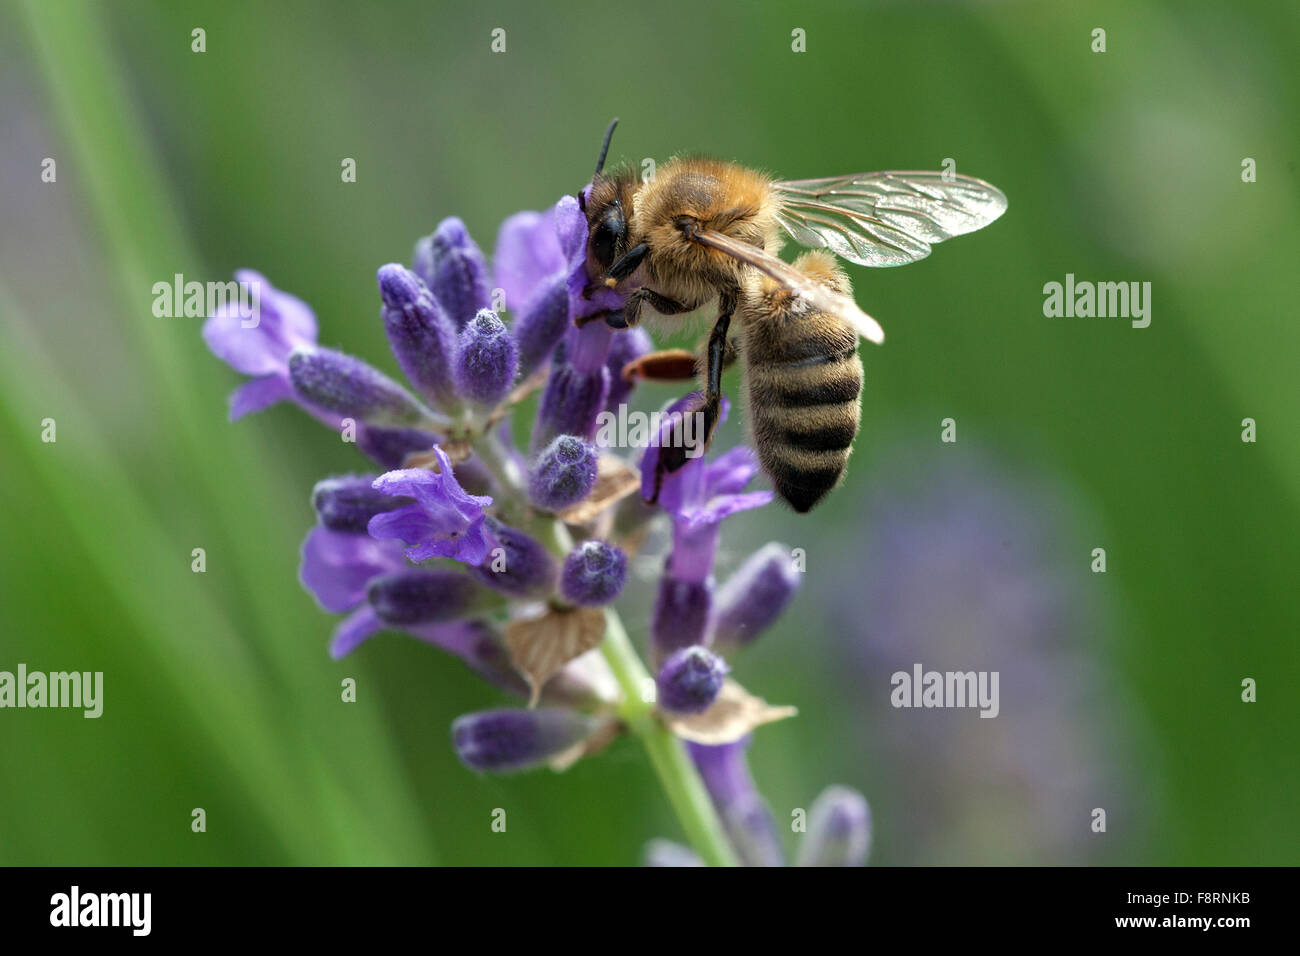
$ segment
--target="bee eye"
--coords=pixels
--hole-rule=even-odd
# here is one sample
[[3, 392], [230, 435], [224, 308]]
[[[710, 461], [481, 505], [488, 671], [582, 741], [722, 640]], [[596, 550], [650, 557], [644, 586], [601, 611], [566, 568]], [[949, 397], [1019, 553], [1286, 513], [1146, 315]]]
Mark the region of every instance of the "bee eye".
[[606, 266], [613, 264], [617, 243], [624, 231], [624, 224], [620, 216], [609, 216], [601, 220], [592, 236], [592, 251], [598, 262]]

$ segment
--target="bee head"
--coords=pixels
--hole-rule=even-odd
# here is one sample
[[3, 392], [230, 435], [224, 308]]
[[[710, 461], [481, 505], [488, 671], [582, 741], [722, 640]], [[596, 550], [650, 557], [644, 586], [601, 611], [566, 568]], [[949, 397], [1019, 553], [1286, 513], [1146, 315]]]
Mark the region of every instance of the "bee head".
[[594, 278], [603, 277], [627, 248], [628, 222], [635, 182], [630, 173], [618, 172], [613, 176], [598, 174], [592, 183], [586, 196], [585, 209], [588, 226], [587, 258], [590, 275]]
[[615, 119], [606, 130], [591, 184], [579, 193], [578, 200], [588, 222], [587, 264], [588, 274], [594, 281], [603, 277], [628, 247], [628, 223], [637, 181], [631, 170], [619, 169], [608, 175], [603, 171], [613, 132], [619, 120]]

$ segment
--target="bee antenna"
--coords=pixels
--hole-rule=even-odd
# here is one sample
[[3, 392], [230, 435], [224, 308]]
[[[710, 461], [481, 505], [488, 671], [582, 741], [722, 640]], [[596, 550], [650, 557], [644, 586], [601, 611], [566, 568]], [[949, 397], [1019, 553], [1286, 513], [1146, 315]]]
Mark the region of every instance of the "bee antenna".
[[609, 125], [604, 135], [601, 149], [596, 166], [595, 173], [600, 174], [603, 169], [614, 131], [619, 121], [618, 118], [614, 118]]

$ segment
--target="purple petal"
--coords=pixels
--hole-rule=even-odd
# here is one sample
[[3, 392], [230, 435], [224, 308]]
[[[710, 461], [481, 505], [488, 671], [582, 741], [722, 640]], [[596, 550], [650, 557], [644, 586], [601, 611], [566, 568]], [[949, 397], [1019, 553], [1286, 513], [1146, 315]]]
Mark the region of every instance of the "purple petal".
[[693, 525], [678, 518], [674, 523], [673, 544], [668, 566], [672, 576], [683, 581], [702, 582], [709, 580], [712, 574], [720, 533], [719, 525], [715, 522], [702, 522]]
[[242, 269], [235, 272], [236, 279], [256, 290], [261, 315], [263, 319], [272, 312], [287, 341], [297, 344], [306, 342], [315, 343], [318, 337], [318, 325], [312, 309], [300, 299], [276, 288], [262, 274], [250, 269]]
[[292, 349], [274, 331], [269, 317], [263, 316], [257, 327], [244, 327], [244, 321], [233, 308], [224, 308], [208, 318], [202, 328], [203, 339], [213, 353], [237, 371], [247, 375], [261, 376], [284, 372], [288, 357]]
[[387, 626], [378, 617], [368, 605], [359, 609], [339, 623], [333, 633], [329, 650], [330, 656], [337, 661], [349, 654], [366, 640]]
[[559, 200], [553, 209], [553, 219], [558, 246], [564, 260], [570, 267], [585, 259], [588, 226], [585, 214], [581, 210], [575, 197], [566, 195]]
[[241, 270], [236, 273], [237, 280], [253, 287], [257, 291], [258, 317], [256, 326], [246, 327], [247, 318], [240, 316], [238, 305], [226, 305], [207, 319], [202, 330], [203, 338], [211, 351], [236, 370], [247, 375], [261, 376], [284, 371], [290, 352], [298, 346], [315, 345], [317, 334], [316, 321], [310, 309], [300, 300], [278, 290], [259, 274], [250, 270]]
[[374, 515], [368, 522], [367, 529], [371, 537], [378, 539], [397, 539], [409, 546], [418, 544], [435, 532], [434, 523], [420, 504], [412, 504], [391, 511]]
[[248, 414], [258, 412], [277, 403], [294, 397], [291, 384], [280, 374], [273, 374], [253, 379], [234, 391], [229, 398], [229, 419], [233, 422]]
[[532, 298], [543, 283], [566, 268], [566, 257], [562, 254], [555, 227], [555, 215], [553, 209], [545, 212], [525, 211], [511, 216], [501, 225], [493, 258], [495, 283], [505, 294], [505, 307], [517, 317], [521, 307]]
[[464, 530], [444, 532], [445, 536], [429, 536], [415, 546], [407, 549], [406, 554], [412, 561], [421, 562], [434, 557], [448, 557], [472, 566], [477, 566], [484, 561], [493, 545], [485, 530], [485, 519], [481, 516], [469, 524]]
[[740, 494], [722, 495], [712, 498], [702, 507], [690, 509], [679, 519], [687, 528], [691, 529], [718, 524], [726, 518], [741, 511], [754, 509], [767, 504], [773, 499], [775, 493], [766, 490]]
[[302, 547], [299, 580], [325, 610], [337, 613], [353, 608], [365, 599], [367, 583], [374, 577], [405, 566], [400, 551], [364, 535], [335, 532], [317, 525], [309, 532]]
[[496, 545], [489, 534], [484, 516], [477, 517], [460, 536], [458, 549], [452, 557], [461, 562], [474, 567], [481, 565], [487, 558], [490, 551]]
[[398, 538], [411, 547], [406, 554], [414, 561], [422, 561], [434, 556], [449, 557], [473, 565], [481, 564], [492, 545], [484, 529], [484, 508], [492, 504], [492, 497], [468, 495], [457, 482], [448, 457], [437, 445], [433, 447], [441, 470], [438, 474], [425, 469], [402, 469], [389, 472], [376, 479], [373, 488], [387, 494], [415, 497], [416, 504], [373, 517], [368, 527], [372, 536], [383, 538]]
[[742, 490], [759, 472], [759, 465], [755, 454], [748, 446], [740, 445], [732, 448], [708, 461], [705, 466], [704, 497], [709, 498], [719, 495], [733, 494]]

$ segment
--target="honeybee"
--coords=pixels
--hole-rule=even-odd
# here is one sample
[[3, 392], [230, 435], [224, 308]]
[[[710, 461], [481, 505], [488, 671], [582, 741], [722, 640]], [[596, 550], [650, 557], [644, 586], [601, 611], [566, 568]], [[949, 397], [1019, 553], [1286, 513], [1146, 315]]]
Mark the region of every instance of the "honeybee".
[[[591, 292], [603, 285], [628, 293], [624, 308], [600, 316], [615, 329], [636, 325], [645, 306], [665, 316], [682, 315], [717, 299], [717, 315], [701, 362], [688, 362], [681, 349], [651, 354], [623, 370], [630, 376], [670, 380], [703, 365], [702, 443], [707, 444], [719, 415], [722, 370], [741, 353], [747, 367], [750, 422], [760, 460], [779, 493], [796, 511], [807, 511], [840, 481], [857, 427], [862, 368], [856, 353], [857, 337], [883, 344], [884, 330], [854, 302], [848, 278], [827, 252], [803, 256], [792, 265], [777, 257], [784, 235], [807, 248], [826, 250], [856, 264], [875, 267], [903, 265], [926, 257], [935, 243], [982, 228], [997, 219], [1008, 207], [1004, 194], [991, 184], [968, 176], [936, 172], [877, 172], [810, 180], [780, 180], [736, 164], [700, 157], [673, 158], [644, 184], [629, 170], [602, 171], [616, 121], [607, 129], [591, 187], [579, 197], [588, 223], [587, 268]], [[659, 478], [685, 464], [688, 448], [661, 448]], [[733, 316], [743, 330], [739, 350], [727, 342]]]

